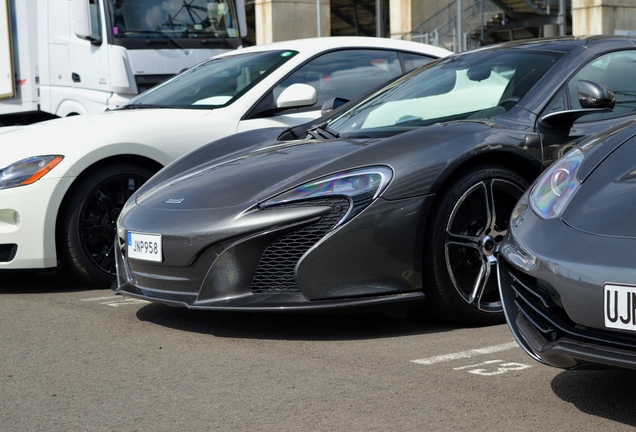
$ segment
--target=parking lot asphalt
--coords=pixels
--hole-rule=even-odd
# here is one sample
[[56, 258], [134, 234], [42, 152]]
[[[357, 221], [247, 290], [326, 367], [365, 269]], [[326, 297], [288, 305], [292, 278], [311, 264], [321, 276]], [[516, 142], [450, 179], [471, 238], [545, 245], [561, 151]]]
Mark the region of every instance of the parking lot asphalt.
[[616, 370], [592, 371], [561, 371], [534, 362], [516, 345], [506, 325], [472, 328], [450, 326], [424, 320], [395, 318], [380, 314], [323, 315], [216, 313], [179, 309], [114, 295], [109, 291], [76, 283], [55, 271], [0, 273], [0, 431], [299, 431], [431, 431], [632, 430], [636, 423], [633, 401], [636, 372]]

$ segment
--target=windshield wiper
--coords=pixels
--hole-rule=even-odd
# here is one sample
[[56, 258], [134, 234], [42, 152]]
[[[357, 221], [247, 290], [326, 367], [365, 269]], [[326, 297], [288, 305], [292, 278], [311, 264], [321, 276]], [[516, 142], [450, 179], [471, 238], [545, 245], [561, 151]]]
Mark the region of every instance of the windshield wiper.
[[[157, 29], [158, 30], [137, 30], [133, 33], [147, 34], [151, 34], [158, 35], [170, 41], [176, 46], [181, 49], [185, 49], [177, 40], [168, 34], [161, 30]], [[147, 39], [146, 42], [148, 44], [159, 42], [166, 42], [164, 41], [154, 41], [151, 39]]]
[[128, 104], [118, 107], [118, 109], [157, 109], [174, 108], [173, 106], [163, 105], [151, 104], [137, 103], [135, 104]]
[[328, 127], [326, 122], [310, 128], [307, 132], [312, 138], [317, 139], [334, 139], [340, 137], [340, 133]]

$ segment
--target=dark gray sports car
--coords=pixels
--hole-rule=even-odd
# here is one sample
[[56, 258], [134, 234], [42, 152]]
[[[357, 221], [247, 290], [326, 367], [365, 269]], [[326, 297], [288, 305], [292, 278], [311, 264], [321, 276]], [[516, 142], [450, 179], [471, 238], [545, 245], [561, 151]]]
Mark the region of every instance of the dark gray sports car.
[[609, 366], [636, 369], [636, 217], [636, 122], [632, 121], [592, 138], [554, 163], [521, 199], [513, 212], [509, 233], [500, 250], [499, 279], [505, 313], [510, 327], [519, 344], [537, 361], [560, 368], [571, 368]]
[[257, 130], [216, 141], [180, 159], [156, 175], [127, 202], [118, 223], [116, 293], [192, 308], [271, 311], [292, 310], [335, 310], [349, 308], [414, 308], [423, 304], [428, 311], [453, 320], [471, 323], [501, 323], [503, 316], [495, 271], [499, 246], [508, 231], [509, 213], [531, 181], [551, 162], [558, 146], [601, 130], [635, 113], [636, 43], [622, 36], [530, 41], [495, 46], [449, 57], [408, 75], [368, 97], [344, 107], [312, 128]]

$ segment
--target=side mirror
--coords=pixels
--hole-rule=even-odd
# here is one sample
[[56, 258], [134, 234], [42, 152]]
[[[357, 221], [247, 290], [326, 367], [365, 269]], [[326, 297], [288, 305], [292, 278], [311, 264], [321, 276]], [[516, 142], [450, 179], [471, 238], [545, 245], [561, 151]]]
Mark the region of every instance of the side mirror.
[[245, 1], [236, 1], [236, 12], [239, 30], [239, 36], [242, 38], [246, 37], [248, 32], [247, 29], [248, 29], [247, 22], [245, 5]]
[[291, 85], [282, 91], [276, 100], [276, 106], [279, 108], [293, 108], [314, 105], [317, 101], [317, 94], [315, 88], [307, 84], [297, 83]]
[[590, 81], [580, 80], [577, 85], [579, 103], [583, 109], [556, 112], [548, 114], [539, 119], [539, 124], [541, 125], [560, 129], [569, 130], [577, 119], [588, 114], [611, 111], [615, 108], [615, 96], [609, 88], [601, 84]]
[[75, 34], [81, 38], [87, 38], [92, 35], [89, 5], [87, 0], [72, 0], [72, 27]]
[[[98, 29], [93, 29], [93, 22], [91, 14], [91, 8], [97, 8], [97, 2], [91, 6], [88, 0], [72, 0], [72, 27], [73, 31], [79, 38], [88, 40], [95, 45], [101, 43], [101, 39], [94, 37], [98, 33]], [[95, 16], [99, 16], [96, 9], [94, 12]]]
[[347, 99], [336, 97], [334, 98], [329, 99], [322, 105], [321, 110], [321, 116], [326, 114], [350, 101]]
[[613, 110], [616, 102], [615, 96], [611, 90], [606, 86], [589, 81], [584, 80], [580, 80], [577, 85], [579, 102], [582, 107], [585, 108], [597, 109], [602, 108], [609, 110]]

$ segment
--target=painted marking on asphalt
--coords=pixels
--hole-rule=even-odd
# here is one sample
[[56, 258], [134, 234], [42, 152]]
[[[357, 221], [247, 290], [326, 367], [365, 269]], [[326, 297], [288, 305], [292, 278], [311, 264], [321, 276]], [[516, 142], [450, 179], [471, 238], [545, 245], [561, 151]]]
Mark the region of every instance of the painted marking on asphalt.
[[500, 375], [512, 371], [518, 371], [531, 368], [531, 365], [514, 362], [506, 362], [503, 360], [490, 360], [476, 364], [453, 368], [455, 371], [466, 370], [468, 373], [485, 376], [491, 376]]
[[431, 365], [456, 360], [463, 359], [505, 351], [518, 347], [517, 343], [513, 341], [508, 343], [469, 350], [450, 354], [435, 356], [423, 359], [411, 360], [413, 363], [425, 365]]
[[87, 298], [81, 299], [81, 301], [89, 302], [90, 301], [96, 301], [111, 300], [119, 298], [115, 296], [108, 296], [106, 297]]
[[150, 302], [142, 299], [131, 298], [127, 298], [116, 296], [109, 296], [107, 297], [103, 297], [89, 298], [81, 299], [81, 301], [87, 302], [96, 301], [100, 303], [98, 304], [114, 307], [118, 307], [123, 305], [140, 304], [145, 304]]
[[465, 369], [474, 368], [478, 366], [489, 365], [502, 362], [502, 360], [488, 360], [490, 361], [485, 361], [477, 364], [469, 365], [453, 368], [455, 370], [461, 370]]

